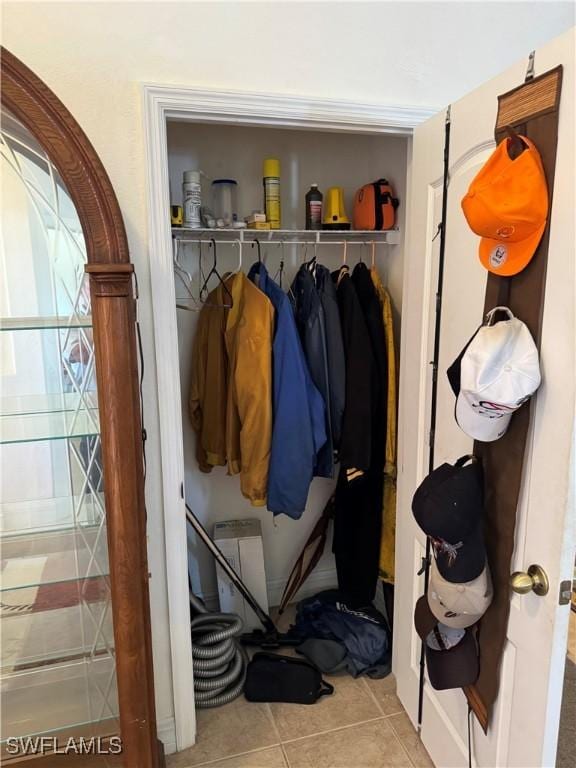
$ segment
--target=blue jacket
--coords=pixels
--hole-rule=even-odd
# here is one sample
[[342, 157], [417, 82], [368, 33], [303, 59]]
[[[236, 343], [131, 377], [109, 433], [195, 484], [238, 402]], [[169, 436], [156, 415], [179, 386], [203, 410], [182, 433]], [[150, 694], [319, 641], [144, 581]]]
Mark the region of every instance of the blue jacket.
[[309, 488], [319, 452], [327, 440], [325, 425], [326, 418], [323, 398], [315, 386], [310, 376], [289, 299], [279, 286], [273, 281], [262, 263], [255, 263], [251, 269], [248, 276], [271, 301], [276, 311], [273, 344], [273, 424], [267, 495], [267, 507], [275, 514], [283, 513], [296, 519], [301, 516], [305, 508]]

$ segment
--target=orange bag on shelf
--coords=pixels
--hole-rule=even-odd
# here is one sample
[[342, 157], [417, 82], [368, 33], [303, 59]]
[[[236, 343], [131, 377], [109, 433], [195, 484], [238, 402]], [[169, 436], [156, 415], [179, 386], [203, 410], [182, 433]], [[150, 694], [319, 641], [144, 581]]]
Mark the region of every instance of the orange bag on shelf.
[[386, 230], [393, 229], [395, 225], [395, 214], [399, 203], [398, 199], [394, 197], [392, 188], [386, 179], [382, 178], [374, 182], [363, 186], [357, 191], [354, 199], [353, 218], [353, 228], [357, 230]]

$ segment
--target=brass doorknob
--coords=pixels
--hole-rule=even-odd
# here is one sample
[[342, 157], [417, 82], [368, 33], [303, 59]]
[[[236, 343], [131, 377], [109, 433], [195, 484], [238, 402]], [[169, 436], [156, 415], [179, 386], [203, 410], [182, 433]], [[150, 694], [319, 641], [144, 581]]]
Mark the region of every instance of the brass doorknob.
[[513, 591], [519, 594], [526, 594], [532, 591], [539, 596], [543, 596], [547, 594], [549, 590], [549, 581], [546, 573], [540, 565], [531, 565], [526, 572], [517, 571], [511, 574], [509, 582]]

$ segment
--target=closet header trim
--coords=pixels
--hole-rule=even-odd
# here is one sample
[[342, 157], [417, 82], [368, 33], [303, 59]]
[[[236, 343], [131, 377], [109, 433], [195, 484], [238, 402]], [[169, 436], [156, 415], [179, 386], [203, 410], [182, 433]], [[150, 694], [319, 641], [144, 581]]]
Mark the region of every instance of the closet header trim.
[[217, 90], [144, 84], [144, 98], [148, 108], [162, 108], [168, 120], [190, 120], [198, 122], [209, 122], [296, 127], [318, 130], [338, 130], [363, 133], [385, 133], [401, 135], [411, 135], [415, 127], [439, 111], [441, 107], [366, 103], [310, 97], [288, 96], [271, 93]]

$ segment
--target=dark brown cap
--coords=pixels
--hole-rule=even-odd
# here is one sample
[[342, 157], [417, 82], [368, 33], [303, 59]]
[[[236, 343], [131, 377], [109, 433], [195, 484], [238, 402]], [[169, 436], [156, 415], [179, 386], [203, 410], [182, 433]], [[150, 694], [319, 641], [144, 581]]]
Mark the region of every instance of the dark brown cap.
[[434, 615], [430, 609], [427, 597], [424, 594], [416, 603], [414, 614], [414, 622], [416, 630], [422, 640], [425, 641], [427, 637], [437, 624], [438, 620]]
[[427, 597], [423, 596], [416, 603], [414, 619], [416, 629], [425, 644], [425, 654], [429, 680], [435, 690], [442, 690], [465, 687], [476, 682], [479, 672], [478, 651], [473, 629], [466, 629], [463, 637], [457, 645], [445, 650], [435, 650], [427, 645], [427, 637], [434, 629], [438, 623], [429, 606]]

